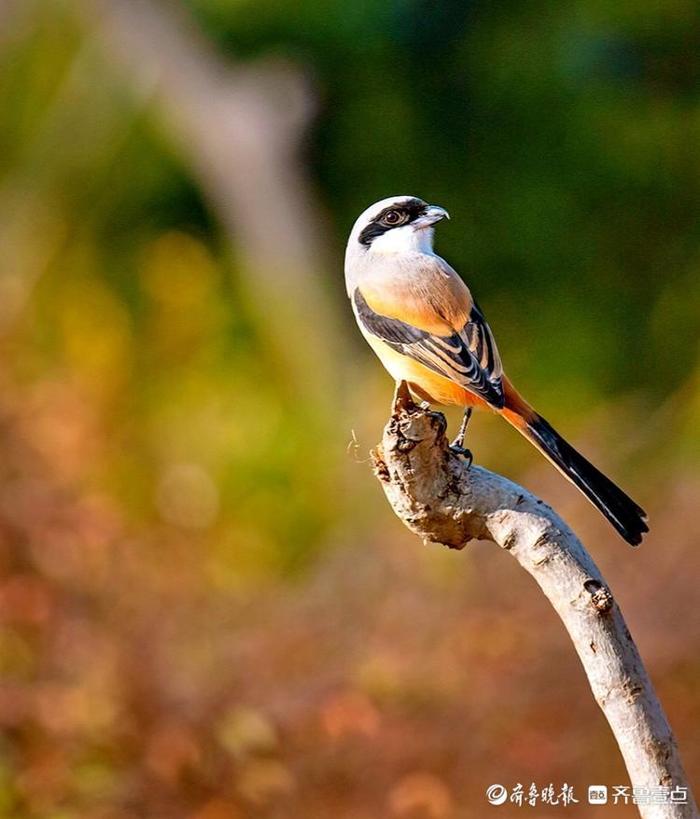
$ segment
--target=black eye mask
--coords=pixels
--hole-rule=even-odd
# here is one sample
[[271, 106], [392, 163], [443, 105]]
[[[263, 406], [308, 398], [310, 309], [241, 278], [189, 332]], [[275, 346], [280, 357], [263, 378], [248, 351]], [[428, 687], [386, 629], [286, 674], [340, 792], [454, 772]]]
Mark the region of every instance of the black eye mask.
[[[411, 199], [400, 204], [388, 206], [379, 213], [361, 232], [359, 238], [359, 242], [364, 246], [369, 247], [375, 239], [393, 228], [398, 228], [410, 223], [425, 213], [426, 207], [426, 203], [419, 199]], [[383, 221], [386, 215], [391, 211], [395, 211], [408, 217], [397, 223], [393, 224], [388, 224]]]

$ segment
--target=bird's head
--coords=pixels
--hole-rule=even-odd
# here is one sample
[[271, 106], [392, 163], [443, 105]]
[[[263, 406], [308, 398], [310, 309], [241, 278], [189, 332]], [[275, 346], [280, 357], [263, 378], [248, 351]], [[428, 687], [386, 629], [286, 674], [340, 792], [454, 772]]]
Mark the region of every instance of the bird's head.
[[393, 196], [377, 202], [365, 210], [356, 221], [353, 227], [348, 244], [348, 251], [353, 254], [370, 252], [375, 253], [432, 252], [433, 230], [434, 223], [449, 217], [447, 211], [441, 207], [429, 204], [418, 198], [410, 196]]

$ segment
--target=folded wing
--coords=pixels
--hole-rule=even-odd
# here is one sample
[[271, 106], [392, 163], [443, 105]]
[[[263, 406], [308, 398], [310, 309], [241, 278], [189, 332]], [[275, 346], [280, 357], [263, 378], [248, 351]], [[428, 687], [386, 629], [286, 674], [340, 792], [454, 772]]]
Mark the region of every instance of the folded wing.
[[366, 331], [402, 354], [410, 357], [437, 373], [480, 396], [495, 408], [502, 408], [505, 402], [502, 365], [493, 336], [483, 315], [477, 305], [473, 304], [467, 320], [463, 327], [448, 335], [431, 333], [413, 326], [396, 318], [386, 316], [373, 311], [358, 288], [353, 292], [353, 303], [358, 319]]

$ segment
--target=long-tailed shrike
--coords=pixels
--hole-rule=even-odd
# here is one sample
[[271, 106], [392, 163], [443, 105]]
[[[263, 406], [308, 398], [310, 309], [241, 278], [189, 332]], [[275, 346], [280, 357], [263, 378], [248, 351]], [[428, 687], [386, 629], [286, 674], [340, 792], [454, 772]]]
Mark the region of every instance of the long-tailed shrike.
[[594, 504], [628, 543], [638, 545], [647, 529], [645, 511], [562, 438], [517, 392], [505, 375], [492, 332], [466, 285], [452, 267], [433, 251], [434, 224], [449, 216], [445, 210], [411, 196], [396, 196], [379, 201], [364, 211], [355, 223], [348, 241], [345, 260], [346, 286], [358, 324], [365, 338], [396, 382], [405, 381], [416, 396], [431, 403], [465, 406], [465, 418], [455, 445], [461, 448], [467, 423], [473, 406], [488, 408], [500, 414], [547, 457]]

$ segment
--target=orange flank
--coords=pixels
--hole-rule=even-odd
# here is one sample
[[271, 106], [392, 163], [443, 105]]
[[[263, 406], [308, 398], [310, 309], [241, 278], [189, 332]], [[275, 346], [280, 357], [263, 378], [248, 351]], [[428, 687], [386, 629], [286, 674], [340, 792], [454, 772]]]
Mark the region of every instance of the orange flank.
[[481, 397], [450, 379], [435, 372], [418, 361], [395, 350], [387, 344], [361, 327], [364, 336], [387, 370], [397, 382], [406, 380], [410, 389], [416, 396], [433, 404], [485, 408], [499, 413], [510, 423], [520, 431], [527, 427], [528, 421], [536, 417], [536, 413], [520, 395], [508, 379], [504, 377], [504, 387], [506, 402], [503, 409], [496, 409]]
[[395, 350], [387, 344], [361, 327], [364, 336], [387, 370], [397, 382], [406, 381], [413, 393], [421, 399], [436, 404], [449, 405], [490, 407], [487, 403], [474, 393], [462, 387], [450, 379], [435, 372], [419, 362]]

